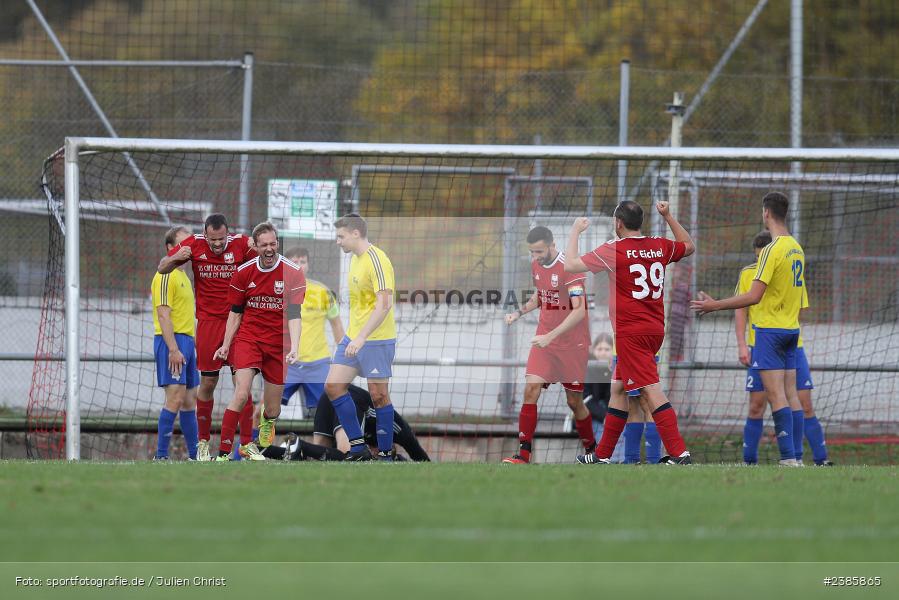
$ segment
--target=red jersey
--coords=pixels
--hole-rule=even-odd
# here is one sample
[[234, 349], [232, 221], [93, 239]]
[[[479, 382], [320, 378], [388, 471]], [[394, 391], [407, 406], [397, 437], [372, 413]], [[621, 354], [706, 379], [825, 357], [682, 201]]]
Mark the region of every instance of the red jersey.
[[664, 335], [664, 304], [663, 295], [665, 266], [683, 258], [687, 247], [684, 243], [658, 237], [635, 236], [608, 241], [580, 258], [593, 273], [608, 270], [610, 285], [612, 289], [609, 308], [609, 314], [615, 336]]
[[[582, 273], [569, 273], [564, 270], [564, 254], [560, 252], [550, 265], [545, 266], [536, 261], [532, 261], [532, 277], [537, 293], [540, 309], [540, 313], [536, 335], [542, 335], [558, 327], [572, 311], [571, 296], [580, 296], [586, 303], [585, 286], [586, 275]], [[550, 344], [549, 348], [571, 348], [583, 345], [590, 346], [589, 322], [585, 314], [584, 319]]]
[[198, 320], [212, 320], [227, 319], [230, 308], [228, 297], [230, 280], [239, 265], [256, 256], [256, 250], [249, 246], [249, 237], [242, 234], [228, 234], [223, 254], [215, 255], [203, 234], [196, 234], [187, 238], [169, 252], [169, 257], [183, 247], [191, 248], [191, 259], [196, 290], [196, 315]]
[[235, 339], [244, 339], [250, 341], [260, 341], [280, 345], [288, 331], [286, 305], [301, 305], [305, 299], [306, 281], [304, 274], [300, 267], [279, 254], [275, 265], [268, 269], [262, 268], [258, 257], [239, 266], [230, 283], [230, 289], [227, 299], [229, 306], [243, 306], [244, 310], [242, 320]]

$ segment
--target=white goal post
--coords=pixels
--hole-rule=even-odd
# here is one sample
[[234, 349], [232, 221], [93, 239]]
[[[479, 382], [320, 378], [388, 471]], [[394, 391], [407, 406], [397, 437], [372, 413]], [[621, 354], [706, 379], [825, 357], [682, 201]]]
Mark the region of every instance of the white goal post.
[[[835, 149], [825, 148], [803, 149], [779, 148], [684, 148], [648, 147], [471, 145], [338, 143], [302, 142], [262, 142], [240, 141], [70, 137], [65, 139], [65, 262], [66, 458], [73, 461], [80, 458], [80, 415], [79, 408], [80, 364], [79, 347], [80, 273], [79, 269], [80, 241], [79, 157], [84, 153], [107, 152], [161, 152], [249, 155], [294, 155], [380, 157], [406, 157], [545, 160], [558, 159], [576, 160], [741, 161], [775, 161], [787, 164], [791, 161], [830, 163], [866, 163], [899, 162], [899, 149]], [[899, 181], [899, 172], [892, 181]]]

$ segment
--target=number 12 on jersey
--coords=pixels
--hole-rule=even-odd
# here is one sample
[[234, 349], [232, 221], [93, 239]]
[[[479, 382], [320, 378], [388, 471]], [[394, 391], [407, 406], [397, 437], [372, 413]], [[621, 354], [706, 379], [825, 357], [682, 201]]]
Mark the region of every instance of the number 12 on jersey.
[[802, 261], [798, 260], [794, 260], [792, 264], [792, 269], [794, 281], [794, 287], [802, 287], [803, 285], [802, 275], [803, 271], [803, 265]]

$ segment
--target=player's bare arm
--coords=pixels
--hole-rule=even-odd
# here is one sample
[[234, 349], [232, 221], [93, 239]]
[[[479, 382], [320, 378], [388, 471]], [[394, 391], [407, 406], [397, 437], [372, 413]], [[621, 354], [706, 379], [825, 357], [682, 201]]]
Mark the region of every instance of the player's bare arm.
[[331, 327], [334, 341], [340, 341], [345, 335], [345, 330], [342, 321], [339, 316], [328, 320]]
[[290, 352], [286, 355], [285, 359], [288, 364], [292, 365], [296, 363], [298, 359], [297, 354], [297, 349], [299, 345], [301, 333], [301, 320], [299, 312], [299, 305], [297, 305], [297, 311], [296, 316], [290, 315], [288, 321], [288, 328], [290, 340]]
[[349, 357], [355, 356], [364, 345], [369, 335], [378, 328], [390, 312], [393, 304], [393, 290], [387, 289], [377, 291], [375, 307], [369, 318], [356, 337], [346, 346], [345, 355]]
[[675, 237], [675, 241], [684, 243], [686, 247], [684, 257], [689, 256], [695, 252], [695, 245], [691, 237], [684, 227], [678, 222], [674, 216], [670, 214], [670, 207], [668, 202], [662, 201], [656, 204], [657, 211], [665, 220]]
[[527, 313], [537, 309], [539, 306], [539, 301], [537, 292], [535, 291], [525, 304], [515, 311], [511, 313], [506, 314], [504, 318], [507, 325], [510, 325], [516, 321], [522, 316]]
[[743, 308], [757, 304], [760, 302], [767, 288], [767, 284], [759, 280], [754, 280], [749, 291], [743, 294], [720, 300], [716, 300], [704, 292], [700, 291], [696, 300], [691, 301], [691, 309], [698, 314], [701, 315], [717, 311]]
[[574, 221], [568, 238], [566, 247], [564, 268], [566, 272], [578, 273], [587, 272], [589, 269], [583, 262], [580, 257], [579, 246], [579, 237], [589, 226], [589, 219], [585, 217], [579, 217]]
[[230, 347], [234, 337], [239, 328], [243, 316], [242, 312], [236, 312], [232, 309], [228, 317], [222, 346], [215, 352], [215, 358], [222, 360], [227, 360]]
[[532, 338], [531, 345], [544, 348], [573, 328], [587, 317], [586, 304], [584, 296], [570, 296], [572, 310], [566, 317], [557, 327], [543, 335], [537, 335]]
[[181, 247], [176, 253], [171, 256], [166, 256], [161, 259], [157, 269], [158, 272], [162, 274], [166, 274], [170, 273], [191, 259], [191, 248], [187, 247]]
[[186, 359], [181, 352], [178, 346], [175, 338], [173, 322], [171, 318], [171, 307], [167, 305], [161, 305], [157, 307], [157, 314], [159, 323], [163, 338], [169, 351], [168, 360], [168, 366], [170, 372], [174, 378], [179, 378], [183, 367], [186, 363]]
[[747, 308], [739, 308], [735, 310], [735, 330], [738, 347], [738, 361], [745, 366], [749, 367], [749, 350], [746, 341], [746, 328], [748, 313]]

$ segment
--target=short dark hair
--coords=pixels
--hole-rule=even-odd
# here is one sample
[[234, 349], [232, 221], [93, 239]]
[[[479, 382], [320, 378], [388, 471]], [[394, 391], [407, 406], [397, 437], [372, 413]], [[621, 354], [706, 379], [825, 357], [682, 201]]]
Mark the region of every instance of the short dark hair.
[[762, 204], [764, 209], [768, 209], [770, 214], [777, 222], [785, 222], [787, 216], [789, 205], [789, 200], [782, 192], [770, 192], [764, 196]]
[[204, 226], [204, 232], [208, 229], [217, 230], [223, 227], [228, 228], [227, 218], [221, 213], [215, 213], [211, 214], [206, 218]]
[[554, 239], [552, 232], [550, 229], [544, 226], [537, 226], [529, 231], [526, 239], [528, 244], [533, 244], [539, 241], [543, 241], [547, 244], [553, 243]]
[[174, 246], [176, 237], [180, 232], [184, 232], [189, 234], [189, 230], [183, 226], [176, 226], [169, 229], [166, 233], [164, 239], [166, 246]]
[[335, 228], [344, 228], [350, 231], [358, 230], [362, 237], [367, 237], [367, 224], [364, 218], [362, 218], [358, 213], [350, 213], [343, 216], [334, 223]]
[[277, 238], [277, 231], [273, 224], [267, 221], [257, 224], [253, 229], [251, 234], [254, 242], [258, 242], [258, 236], [263, 233], [270, 232], [274, 233]]
[[294, 246], [287, 250], [284, 255], [289, 258], [296, 256], [297, 257], [309, 257], [309, 252], [307, 248], [300, 246]]
[[754, 237], [753, 242], [753, 248], [756, 249], [763, 248], [768, 245], [772, 242], [772, 237], [771, 233], [767, 230], [762, 230]]
[[618, 204], [613, 214], [613, 217], [621, 220], [625, 228], [636, 231], [641, 229], [643, 222], [643, 210], [638, 203], [630, 200], [625, 200]]
[[592, 346], [594, 348], [601, 343], [605, 343], [609, 345], [609, 346], [613, 346], [614, 344], [613, 338], [611, 334], [607, 332], [602, 332], [597, 335], [593, 341]]

